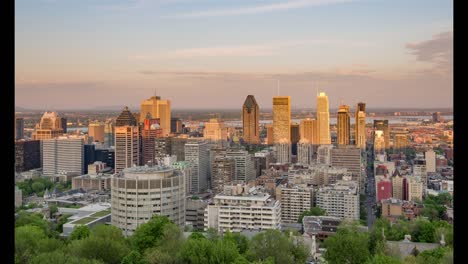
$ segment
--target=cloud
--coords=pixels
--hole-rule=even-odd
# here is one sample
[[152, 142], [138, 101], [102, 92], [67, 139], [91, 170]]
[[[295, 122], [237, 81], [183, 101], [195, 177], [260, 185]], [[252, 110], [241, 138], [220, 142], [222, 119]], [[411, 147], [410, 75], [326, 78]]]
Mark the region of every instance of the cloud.
[[217, 57], [245, 57], [268, 56], [278, 54], [280, 49], [297, 47], [311, 45], [325, 46], [352, 47], [364, 48], [373, 45], [372, 43], [363, 41], [348, 41], [336, 39], [304, 39], [302, 40], [298, 40], [265, 44], [249, 45], [242, 45], [213, 47], [190, 48], [171, 50], [164, 52], [151, 52], [129, 56], [130, 59], [139, 60], [170, 59], [182, 59], [202, 57], [204, 58]]
[[165, 16], [163, 17], [172, 18], [189, 18], [208, 17], [229, 16], [238, 15], [255, 14], [271, 12], [285, 10], [302, 8], [310, 6], [316, 6], [333, 4], [351, 2], [356, 0], [295, 0], [291, 1], [286, 1], [269, 4], [265, 4], [256, 6], [234, 8], [228, 9], [220, 9], [197, 12], [183, 13]]
[[435, 73], [444, 74], [453, 74], [453, 31], [447, 31], [433, 36], [432, 39], [419, 42], [415, 43], [407, 43], [406, 47], [412, 55], [416, 56], [416, 60], [422, 62], [427, 63], [433, 65], [431, 70]]

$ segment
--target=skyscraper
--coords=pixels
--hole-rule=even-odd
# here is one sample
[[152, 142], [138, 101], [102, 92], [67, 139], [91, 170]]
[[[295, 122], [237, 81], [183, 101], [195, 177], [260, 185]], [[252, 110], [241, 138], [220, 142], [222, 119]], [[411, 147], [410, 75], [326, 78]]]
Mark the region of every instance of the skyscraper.
[[151, 118], [150, 119], [148, 114], [147, 117], [144, 121], [143, 126], [141, 130], [141, 138], [142, 142], [141, 147], [142, 147], [141, 156], [142, 160], [141, 161], [141, 165], [144, 165], [150, 162], [150, 164], [155, 164], [155, 142], [156, 138], [161, 137], [162, 131], [159, 124], [159, 119]]
[[115, 140], [115, 173], [119, 172], [134, 165], [139, 165], [140, 144], [139, 139], [140, 135], [136, 120], [133, 115], [126, 106], [122, 112], [116, 120], [116, 126], [114, 130]]
[[385, 149], [389, 149], [390, 137], [390, 132], [389, 127], [388, 120], [374, 120], [374, 131], [380, 130], [383, 131], [384, 143], [385, 143], [384, 146]]
[[234, 158], [235, 162], [236, 170], [235, 176], [232, 180], [248, 182], [255, 179], [256, 174], [255, 173], [255, 169], [253, 155], [248, 153], [248, 151], [241, 149], [228, 149], [226, 152], [226, 157]]
[[321, 91], [317, 97], [317, 114], [318, 128], [319, 140], [319, 144], [331, 144], [330, 128], [329, 117], [329, 106], [328, 99], [327, 95], [323, 92], [322, 93]]
[[273, 99], [273, 140], [275, 144], [281, 142], [285, 140], [290, 143], [290, 96], [274, 96]]
[[93, 141], [96, 142], [96, 141], [99, 142], [104, 143], [105, 130], [105, 126], [103, 123], [99, 122], [93, 122], [88, 125], [88, 135], [91, 137], [93, 137]]
[[236, 163], [234, 158], [220, 155], [215, 157], [211, 165], [212, 167], [212, 190], [215, 195], [223, 191], [225, 185], [229, 183], [235, 179], [236, 167], [235, 165]]
[[139, 165], [139, 128], [136, 126], [115, 126], [115, 173], [119, 172], [126, 168], [132, 167], [134, 165]]
[[341, 105], [339, 108], [338, 113], [337, 127], [338, 143], [340, 145], [349, 145], [350, 143], [350, 121], [349, 106], [345, 105]]
[[197, 140], [190, 140], [185, 145], [185, 161], [190, 162], [191, 172], [191, 185], [190, 183], [192, 193], [199, 193], [205, 191], [208, 187], [209, 176], [210, 166], [210, 157], [209, 153], [208, 144], [205, 142]]
[[256, 101], [253, 95], [248, 95], [243, 105], [242, 115], [243, 129], [243, 138], [246, 143], [251, 144], [260, 144], [259, 120], [259, 106]]
[[23, 138], [24, 136], [24, 118], [20, 117], [15, 117], [15, 139], [18, 140]]
[[160, 118], [160, 124], [162, 131], [162, 135], [165, 136], [169, 135], [171, 132], [171, 102], [168, 100], [161, 100], [161, 96], [153, 96], [147, 100], [143, 100], [141, 104], [140, 119], [141, 123], [146, 117], [149, 112], [152, 118]]
[[311, 144], [319, 144], [318, 130], [317, 127], [317, 120], [308, 118], [306, 119], [301, 120], [300, 125], [300, 136], [301, 140], [306, 140]]
[[292, 144], [286, 140], [283, 140], [275, 144], [276, 152], [277, 162], [282, 164], [291, 163], [292, 159]]
[[366, 146], [366, 127], [365, 129], [366, 124], [365, 103], [361, 102], [357, 104], [355, 116], [355, 145], [360, 148], [365, 150]]
[[402, 152], [405, 154], [406, 154], [406, 150], [408, 146], [408, 139], [407, 134], [403, 133], [399, 133], [394, 135], [394, 147], [395, 153], [399, 153]]
[[115, 145], [114, 140], [114, 124], [112, 119], [107, 119], [105, 123], [104, 134], [104, 143], [106, 147], [111, 147]]

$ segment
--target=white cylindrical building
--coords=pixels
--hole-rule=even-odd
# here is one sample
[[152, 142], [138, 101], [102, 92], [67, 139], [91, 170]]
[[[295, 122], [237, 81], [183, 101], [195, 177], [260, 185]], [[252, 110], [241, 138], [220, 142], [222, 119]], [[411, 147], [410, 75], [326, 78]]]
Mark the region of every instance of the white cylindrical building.
[[136, 229], [140, 225], [149, 221], [153, 215], [167, 216], [172, 221], [176, 224], [182, 227], [185, 223], [185, 175], [178, 170], [169, 167], [161, 166], [147, 167], [149, 166], [134, 166], [112, 176], [111, 185], [112, 211], [112, 225], [116, 226], [122, 229], [125, 236], [131, 235]]

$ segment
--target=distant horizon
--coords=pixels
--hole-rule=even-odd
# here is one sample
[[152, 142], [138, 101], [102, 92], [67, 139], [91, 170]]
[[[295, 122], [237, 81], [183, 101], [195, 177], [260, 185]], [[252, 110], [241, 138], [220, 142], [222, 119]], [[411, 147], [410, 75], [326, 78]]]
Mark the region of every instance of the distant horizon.
[[315, 107], [317, 91], [328, 94], [330, 108], [334, 108], [341, 104], [354, 105], [361, 100], [371, 106], [405, 108], [453, 107], [453, 2], [437, 0], [388, 1], [362, 0], [249, 0], [227, 1], [206, 0], [148, 1], [91, 1], [15, 0], [15, 104], [40, 109], [93, 109], [103, 105], [136, 105], [155, 94], [171, 101], [174, 109], [221, 108], [236, 109], [241, 106], [247, 95], [252, 94], [260, 106], [271, 106], [273, 95], [290, 95], [292, 108]]

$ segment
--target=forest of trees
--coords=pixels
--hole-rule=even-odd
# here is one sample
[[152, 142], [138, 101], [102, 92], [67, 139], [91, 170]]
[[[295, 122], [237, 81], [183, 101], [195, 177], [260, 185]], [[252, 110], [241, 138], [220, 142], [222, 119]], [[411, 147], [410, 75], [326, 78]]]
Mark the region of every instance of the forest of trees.
[[[210, 263], [282, 263], [305, 263], [311, 249], [297, 238], [301, 236], [298, 232], [271, 230], [259, 233], [250, 239], [238, 233], [226, 233], [222, 236], [212, 229], [204, 233], [195, 232], [185, 239], [182, 230], [165, 217], [155, 216], [147, 223], [140, 226], [133, 235], [125, 238], [117, 227], [106, 225], [98, 225], [91, 229], [85, 226], [78, 226], [67, 239], [59, 237], [64, 220], [59, 220], [57, 224], [44, 220], [41, 214], [21, 212], [15, 222], [15, 263], [54, 264], [76, 263], [95, 264], [101, 263], [120, 264], [191, 263], [195, 264]], [[402, 220], [392, 226], [386, 219], [379, 219], [369, 232], [359, 231], [358, 222], [344, 222], [339, 228], [336, 234], [325, 240], [324, 245], [327, 251], [324, 256], [328, 263], [364, 263], [371, 264], [422, 263], [426, 264], [453, 263], [453, 227], [445, 221], [432, 221], [421, 219], [411, 222]], [[428, 242], [437, 242], [443, 233], [448, 246], [429, 251], [417, 252], [403, 260], [386, 248], [382, 234], [383, 227], [386, 240], [402, 240], [405, 234], [411, 234], [413, 241]]]

